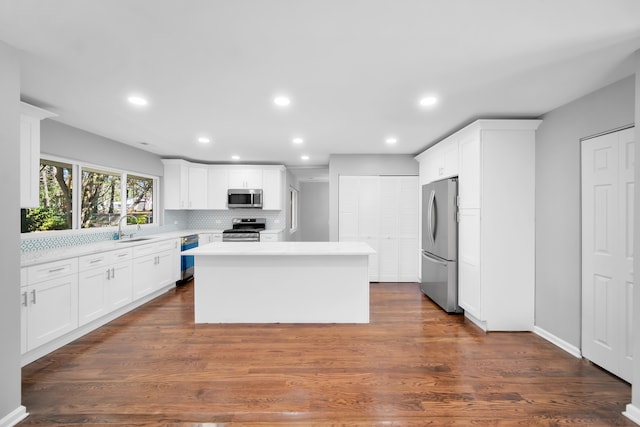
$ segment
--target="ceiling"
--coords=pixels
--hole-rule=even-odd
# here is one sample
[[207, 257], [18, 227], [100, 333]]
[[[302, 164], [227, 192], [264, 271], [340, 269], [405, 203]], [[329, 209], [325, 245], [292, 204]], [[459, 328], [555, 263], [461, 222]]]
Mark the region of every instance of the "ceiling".
[[[56, 120], [160, 155], [209, 162], [231, 162], [231, 155], [239, 155], [239, 163], [277, 163], [296, 167], [299, 172], [309, 166], [328, 165], [329, 154], [415, 154], [477, 118], [535, 117], [635, 72], [632, 53], [640, 48], [640, 2], [636, 0], [205, 0], [1, 0], [0, 5], [0, 39], [21, 51], [23, 100], [58, 114]], [[417, 100], [426, 95], [435, 95], [440, 100], [432, 107], [420, 107]], [[149, 100], [145, 107], [130, 105], [126, 98], [135, 93]], [[285, 94], [292, 102], [285, 108], [273, 105], [273, 97]], [[212, 139], [207, 145], [196, 141], [201, 135]], [[391, 135], [398, 140], [393, 145], [384, 142]], [[302, 137], [303, 144], [292, 144], [293, 137]]]

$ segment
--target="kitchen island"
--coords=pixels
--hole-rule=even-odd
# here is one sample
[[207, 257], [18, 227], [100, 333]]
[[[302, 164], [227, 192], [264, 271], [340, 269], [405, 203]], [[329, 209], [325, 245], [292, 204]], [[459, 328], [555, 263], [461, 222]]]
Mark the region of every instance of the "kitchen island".
[[209, 244], [182, 252], [186, 255], [193, 255], [195, 260], [194, 288], [195, 323], [369, 323], [369, 298], [368, 257], [376, 252], [364, 242], [227, 242]]

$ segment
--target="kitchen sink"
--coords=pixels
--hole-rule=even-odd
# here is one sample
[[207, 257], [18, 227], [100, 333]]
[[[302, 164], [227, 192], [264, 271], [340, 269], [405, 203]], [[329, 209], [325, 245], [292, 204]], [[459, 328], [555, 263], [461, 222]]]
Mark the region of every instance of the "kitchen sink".
[[153, 239], [150, 237], [138, 237], [140, 238], [124, 239], [116, 241], [116, 243], [132, 243], [144, 241]]

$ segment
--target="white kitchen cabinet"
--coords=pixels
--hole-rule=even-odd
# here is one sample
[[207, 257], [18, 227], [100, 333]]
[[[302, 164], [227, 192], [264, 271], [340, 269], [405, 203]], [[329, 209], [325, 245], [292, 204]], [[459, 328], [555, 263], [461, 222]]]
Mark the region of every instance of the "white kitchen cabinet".
[[260, 241], [263, 242], [273, 242], [284, 241], [284, 236], [283, 238], [284, 232], [280, 231], [276, 233], [272, 232], [260, 232]]
[[228, 168], [228, 188], [233, 189], [261, 189], [263, 186], [263, 182], [262, 169], [258, 167], [232, 166]]
[[416, 157], [420, 164], [420, 185], [439, 180], [457, 176], [459, 172], [459, 145], [458, 136], [454, 135], [438, 143]]
[[485, 330], [532, 330], [534, 325], [535, 226], [534, 221], [535, 181], [535, 132], [541, 120], [479, 120], [458, 132], [460, 161], [459, 180], [459, 200], [460, 212], [459, 235], [459, 304], [465, 311], [465, 315]]
[[43, 345], [77, 328], [78, 324], [78, 265], [77, 258], [69, 259], [26, 268], [26, 285], [21, 287], [21, 297], [23, 329], [22, 333], [23, 339], [22, 347], [23, 353]]
[[280, 166], [281, 167], [265, 167], [262, 172], [263, 205], [264, 210], [283, 210], [284, 180], [284, 167]]
[[213, 233], [202, 233], [198, 235], [198, 245], [201, 246], [209, 243], [218, 242], [222, 242], [223, 233], [221, 232], [217, 232]]
[[164, 201], [165, 209], [207, 209], [208, 206], [207, 195], [208, 171], [205, 165], [192, 164], [183, 160], [175, 159], [163, 159], [164, 167], [164, 177], [163, 181], [164, 191]]
[[418, 277], [419, 258], [418, 225], [418, 176], [395, 176], [391, 177], [365, 176], [341, 176], [339, 186], [339, 241], [362, 241], [367, 243], [377, 252], [369, 258], [369, 275], [370, 281], [398, 282], [403, 281], [416, 281]]
[[228, 209], [227, 206], [228, 175], [228, 169], [223, 166], [218, 166], [216, 165], [207, 167], [207, 209], [218, 210], [224, 210]]
[[47, 111], [25, 103], [21, 101], [20, 130], [20, 208], [34, 208], [39, 207], [39, 176], [40, 154], [40, 121], [46, 118], [56, 116], [56, 115]]
[[114, 310], [131, 302], [133, 295], [132, 268], [132, 248], [125, 248], [120, 250], [105, 252], [79, 257], [79, 291], [78, 295], [79, 305], [79, 325], [82, 326], [107, 314]]
[[21, 268], [20, 275], [20, 282], [21, 312], [21, 329], [20, 327], [21, 335], [21, 354], [27, 353], [27, 323], [28, 319], [27, 315], [28, 309], [28, 299], [27, 276], [27, 268]]
[[139, 246], [133, 248], [133, 296], [134, 300], [145, 296], [169, 284], [178, 280], [180, 275], [180, 246], [177, 239], [168, 240]]

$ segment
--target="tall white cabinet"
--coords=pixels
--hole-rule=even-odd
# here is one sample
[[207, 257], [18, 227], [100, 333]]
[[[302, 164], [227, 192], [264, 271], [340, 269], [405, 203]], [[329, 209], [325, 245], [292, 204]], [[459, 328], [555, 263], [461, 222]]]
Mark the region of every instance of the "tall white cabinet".
[[377, 252], [369, 258], [369, 280], [373, 282], [412, 282], [417, 280], [419, 265], [418, 236], [417, 232], [419, 219], [417, 194], [418, 188], [418, 176], [341, 176], [339, 180], [339, 241], [362, 241], [367, 243]]
[[532, 330], [534, 325], [535, 247], [535, 132], [541, 120], [479, 120], [458, 132], [459, 150], [459, 304], [465, 311], [466, 316], [486, 330]]

